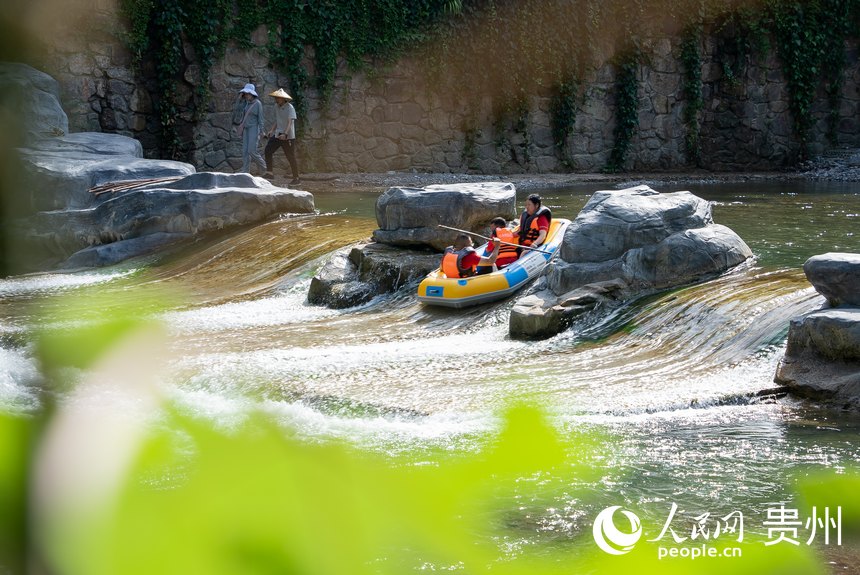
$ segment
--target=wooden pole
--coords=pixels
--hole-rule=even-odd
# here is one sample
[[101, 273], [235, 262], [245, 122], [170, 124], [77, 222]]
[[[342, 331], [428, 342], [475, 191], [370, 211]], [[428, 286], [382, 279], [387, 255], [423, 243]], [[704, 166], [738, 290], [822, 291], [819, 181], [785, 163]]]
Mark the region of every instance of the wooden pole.
[[[440, 224], [438, 224], [438, 227], [444, 228], [463, 233], [484, 239], [492, 242], [492, 238], [483, 235], [468, 231]], [[550, 254], [553, 253], [536, 247], [527, 246], [509, 242], [498, 240], [503, 244], [514, 246], [524, 249], [540, 252], [541, 253]]]

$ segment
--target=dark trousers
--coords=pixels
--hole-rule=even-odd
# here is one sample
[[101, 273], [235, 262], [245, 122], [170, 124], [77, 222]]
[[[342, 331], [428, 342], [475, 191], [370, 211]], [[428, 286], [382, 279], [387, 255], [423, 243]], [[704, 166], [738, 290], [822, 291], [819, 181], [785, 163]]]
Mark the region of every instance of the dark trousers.
[[296, 139], [279, 139], [275, 137], [270, 137], [264, 150], [265, 160], [269, 170], [273, 170], [273, 154], [278, 147], [282, 147], [290, 165], [293, 179], [298, 179], [299, 175], [295, 151]]

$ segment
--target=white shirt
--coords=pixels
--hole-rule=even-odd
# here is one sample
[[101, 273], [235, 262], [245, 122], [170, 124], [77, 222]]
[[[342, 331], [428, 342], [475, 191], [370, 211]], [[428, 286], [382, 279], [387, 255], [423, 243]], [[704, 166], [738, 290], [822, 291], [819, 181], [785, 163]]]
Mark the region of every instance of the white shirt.
[[275, 104], [275, 129], [274, 136], [278, 136], [285, 133], [287, 139], [295, 139], [295, 121], [297, 117], [296, 112], [292, 104], [288, 102], [282, 106]]

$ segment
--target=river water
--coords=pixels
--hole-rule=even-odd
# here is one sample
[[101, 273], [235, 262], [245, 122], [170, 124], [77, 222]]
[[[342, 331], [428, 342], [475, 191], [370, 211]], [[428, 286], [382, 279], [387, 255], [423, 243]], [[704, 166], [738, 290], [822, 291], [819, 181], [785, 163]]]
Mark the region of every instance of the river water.
[[[291, 431], [312, 440], [343, 436], [378, 450], [472, 449], [478, 437], [497, 426], [499, 409], [521, 398], [544, 406], [562, 433], [593, 429], [613, 439], [598, 459], [605, 472], [590, 486], [598, 505], [654, 506], [656, 516], [672, 502], [697, 510], [760, 512], [770, 503], [790, 500], [794, 478], [818, 467], [839, 471], [860, 459], [860, 425], [854, 416], [791, 399], [755, 394], [775, 387], [772, 380], [791, 318], [823, 306], [824, 300], [807, 283], [800, 267], [809, 256], [830, 251], [860, 251], [860, 196], [856, 184], [766, 183], [653, 185], [662, 191], [687, 189], [713, 202], [715, 221], [733, 228], [753, 249], [755, 260], [715, 280], [646, 298], [603, 318], [542, 342], [513, 342], [506, 336], [510, 301], [460, 311], [424, 307], [415, 300], [413, 286], [355, 309], [335, 311], [306, 304], [310, 278], [335, 250], [367, 237], [374, 228], [375, 193], [315, 193], [318, 215], [289, 217], [198, 242], [164, 255], [97, 271], [13, 277], [0, 282], [0, 405], [6, 412], [37, 412], [44, 398], [30, 334], [53, 319], [41, 311], [64, 302], [63, 296], [90, 293], [116, 307], [142, 300], [142, 295], [166, 289], [182, 295], [158, 314], [167, 325], [172, 352], [164, 385], [170, 400], [182, 410], [229, 427], [250, 410], [264, 410]], [[541, 515], [539, 531], [552, 537], [588, 528], [586, 515], [572, 499]], [[575, 217], [597, 185], [547, 190], [543, 199], [557, 217]]]

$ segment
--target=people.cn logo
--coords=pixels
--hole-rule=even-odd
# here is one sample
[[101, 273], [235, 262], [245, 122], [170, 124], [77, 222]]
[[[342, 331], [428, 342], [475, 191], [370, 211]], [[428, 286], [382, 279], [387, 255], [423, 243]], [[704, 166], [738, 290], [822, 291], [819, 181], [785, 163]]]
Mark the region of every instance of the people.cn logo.
[[622, 555], [628, 553], [638, 541], [642, 534], [642, 527], [638, 516], [628, 510], [621, 510], [621, 514], [625, 516], [630, 524], [630, 532], [621, 531], [616, 526], [613, 519], [615, 512], [621, 509], [621, 506], [612, 506], [601, 511], [595, 519], [593, 526], [593, 535], [596, 543], [604, 552], [614, 555]]

